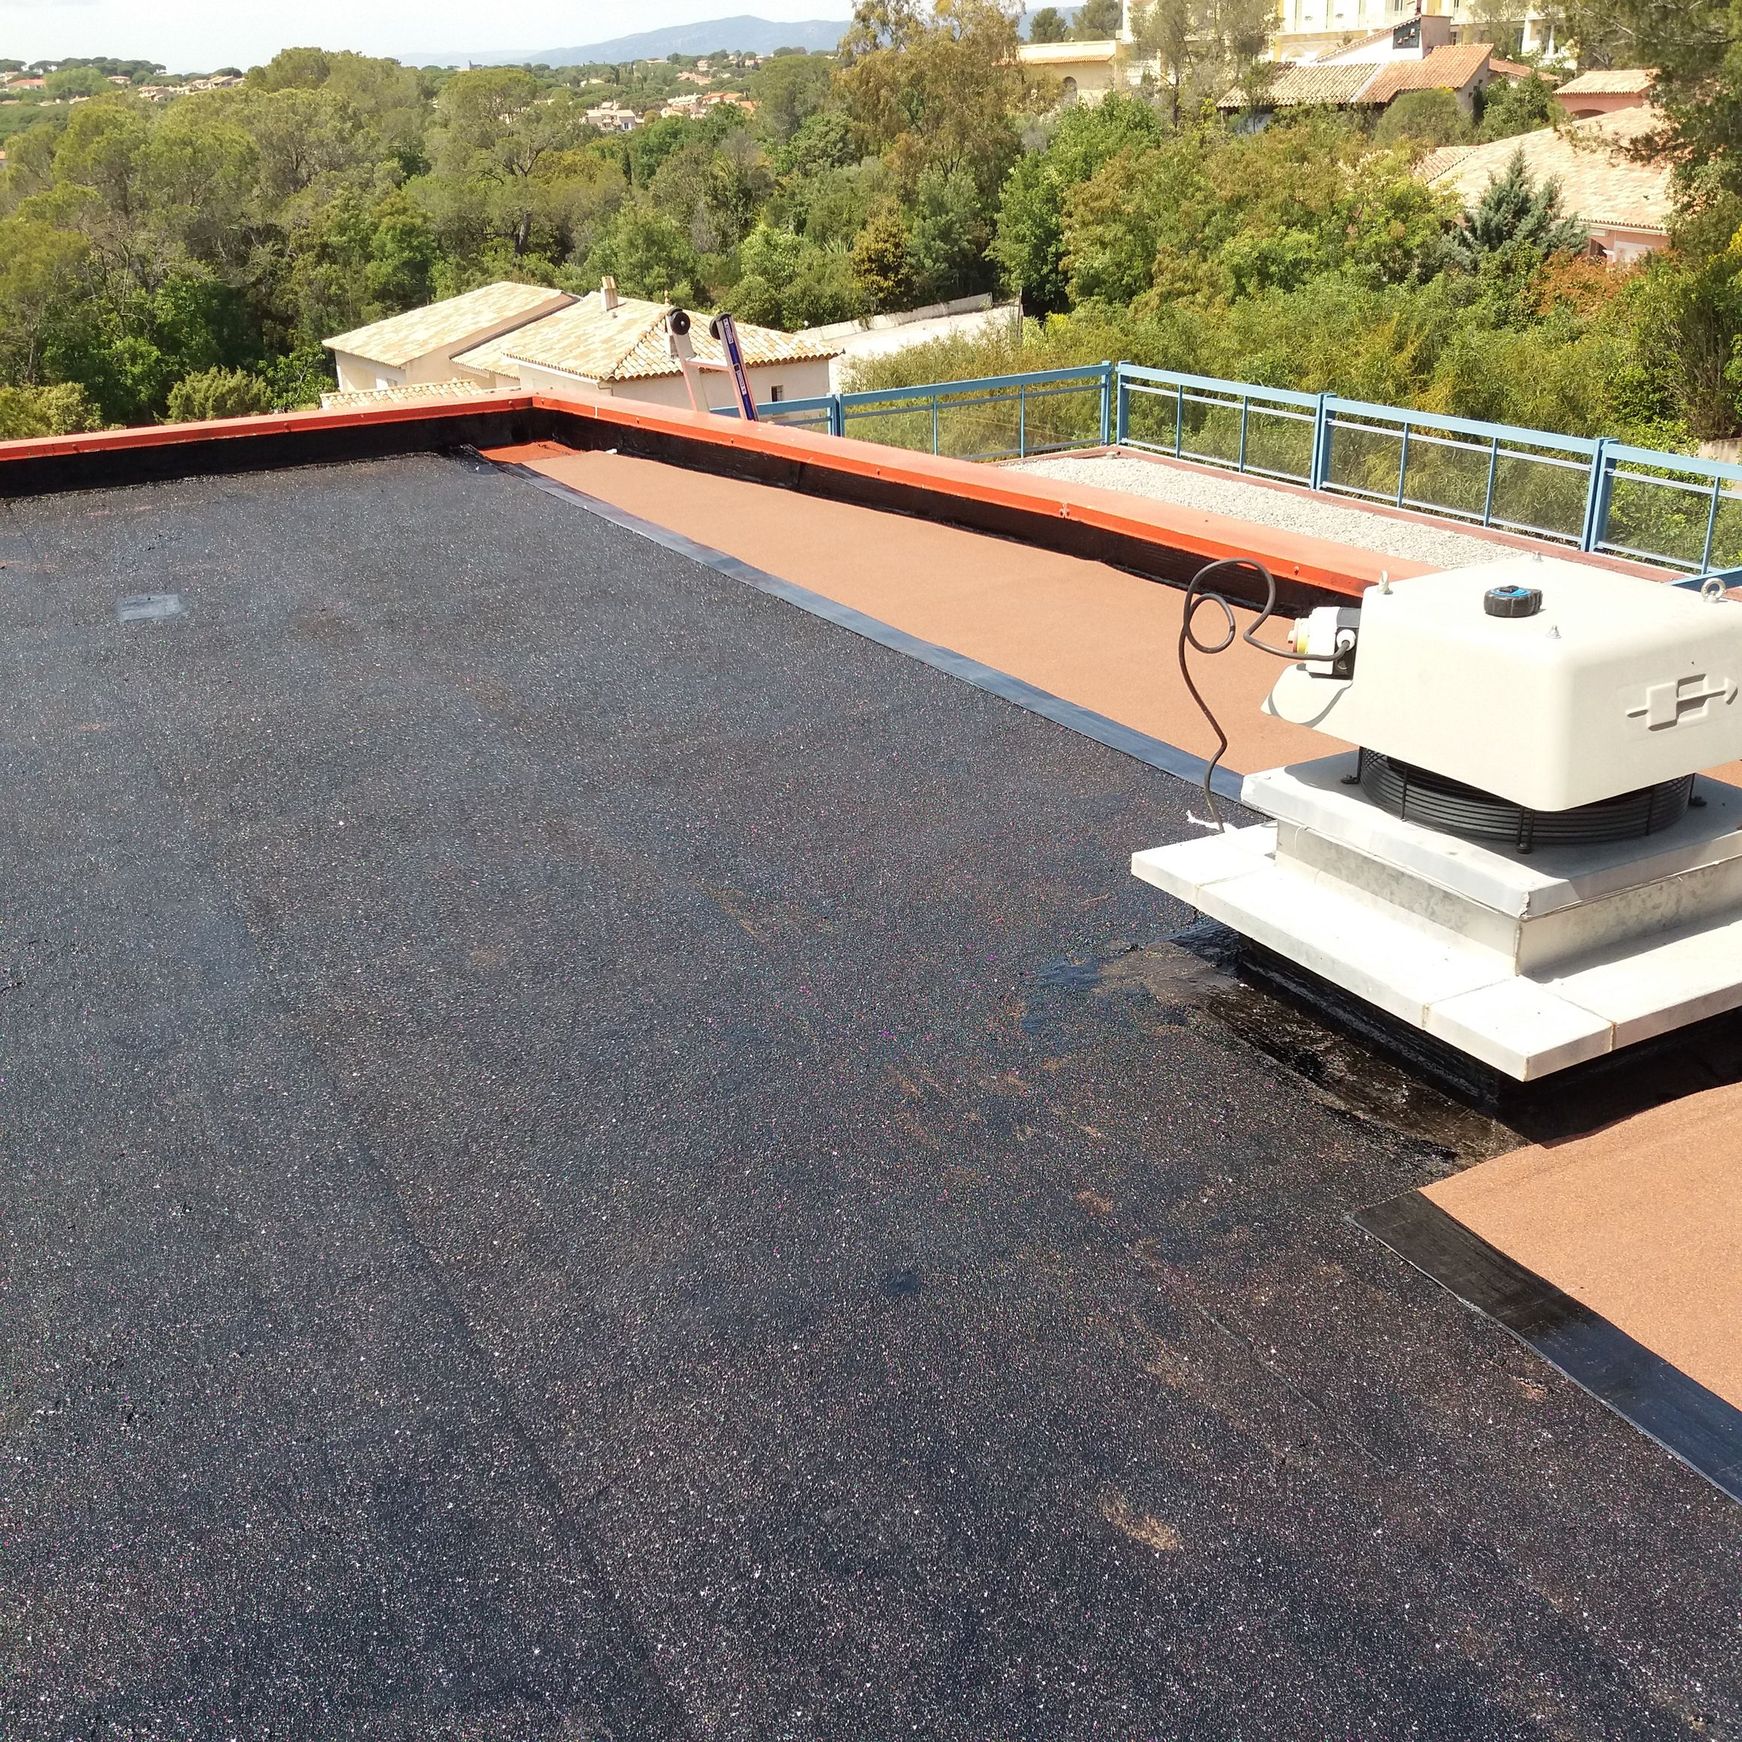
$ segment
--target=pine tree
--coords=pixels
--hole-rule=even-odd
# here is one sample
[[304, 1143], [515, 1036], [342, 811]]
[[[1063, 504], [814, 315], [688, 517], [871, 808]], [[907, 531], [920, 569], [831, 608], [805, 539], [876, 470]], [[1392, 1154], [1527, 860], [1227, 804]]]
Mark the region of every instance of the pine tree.
[[1514, 153], [1503, 173], [1492, 179], [1475, 207], [1466, 213], [1459, 228], [1448, 242], [1454, 260], [1474, 271], [1484, 259], [1507, 251], [1532, 253], [1544, 257], [1556, 252], [1582, 252], [1589, 239], [1584, 224], [1562, 212], [1559, 185], [1551, 179], [1538, 184], [1532, 178], [1521, 150]]

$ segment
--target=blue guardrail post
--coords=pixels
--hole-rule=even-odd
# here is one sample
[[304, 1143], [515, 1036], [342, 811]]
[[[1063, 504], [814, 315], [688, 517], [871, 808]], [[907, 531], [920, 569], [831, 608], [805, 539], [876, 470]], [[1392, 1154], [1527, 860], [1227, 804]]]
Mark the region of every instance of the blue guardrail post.
[[1316, 490], [1324, 490], [1328, 483], [1331, 433], [1327, 403], [1329, 395], [1322, 392], [1318, 395], [1315, 417], [1310, 472], [1311, 487]]
[[1115, 391], [1115, 365], [1110, 361], [1104, 361], [1101, 367], [1100, 423], [1099, 445], [1105, 447], [1111, 444], [1113, 421], [1113, 399]]
[[1586, 551], [1596, 550], [1606, 537], [1609, 504], [1610, 482], [1607, 461], [1608, 438], [1598, 438], [1592, 458], [1584, 520], [1579, 549]]

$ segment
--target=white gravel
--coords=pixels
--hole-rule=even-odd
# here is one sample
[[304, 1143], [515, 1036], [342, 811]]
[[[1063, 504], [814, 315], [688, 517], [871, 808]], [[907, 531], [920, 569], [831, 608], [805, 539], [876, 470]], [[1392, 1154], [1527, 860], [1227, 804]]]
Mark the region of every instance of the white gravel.
[[1126, 457], [1058, 455], [1019, 463], [1021, 468], [1057, 479], [1113, 489], [1273, 526], [1379, 553], [1443, 567], [1462, 566], [1510, 554], [1515, 548], [1480, 536], [1380, 515], [1339, 499], [1308, 496], [1289, 489], [1276, 488], [1208, 468], [1191, 468]]

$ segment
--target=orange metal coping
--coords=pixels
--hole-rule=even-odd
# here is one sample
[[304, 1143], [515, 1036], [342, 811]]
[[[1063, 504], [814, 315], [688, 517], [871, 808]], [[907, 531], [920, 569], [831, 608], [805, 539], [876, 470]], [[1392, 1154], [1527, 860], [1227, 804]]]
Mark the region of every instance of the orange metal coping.
[[805, 466], [1020, 513], [1036, 513], [1204, 559], [1257, 558], [1279, 579], [1355, 597], [1387, 573], [1396, 578], [1429, 572], [1430, 565], [1398, 559], [1205, 511], [975, 462], [915, 452], [856, 439], [622, 401], [538, 398], [537, 403], [572, 414], [693, 439], [697, 436], [734, 449], [791, 460]]
[[951, 502], [987, 515], [1060, 522], [1117, 540], [1191, 559], [1253, 558], [1264, 563], [1280, 582], [1353, 597], [1388, 573], [1395, 579], [1428, 571], [1424, 565], [1205, 511], [992, 466], [809, 431], [576, 392], [559, 395], [509, 391], [454, 401], [282, 414], [198, 423], [167, 425], [0, 443], [0, 471], [12, 462], [90, 458], [271, 437], [319, 437], [393, 425], [475, 424], [480, 417], [541, 414], [597, 428], [601, 447], [638, 433], [663, 447], [758, 463], [759, 470], [798, 488], [849, 494], [873, 485], [885, 496], [917, 498], [947, 519]]
[[425, 403], [390, 405], [352, 410], [309, 410], [217, 420], [147, 426], [0, 442], [0, 465], [19, 460], [72, 457], [195, 444], [216, 439], [231, 440], [287, 434], [316, 434], [365, 426], [477, 415], [480, 411], [526, 411], [534, 409], [534, 395], [522, 392], [507, 392]]

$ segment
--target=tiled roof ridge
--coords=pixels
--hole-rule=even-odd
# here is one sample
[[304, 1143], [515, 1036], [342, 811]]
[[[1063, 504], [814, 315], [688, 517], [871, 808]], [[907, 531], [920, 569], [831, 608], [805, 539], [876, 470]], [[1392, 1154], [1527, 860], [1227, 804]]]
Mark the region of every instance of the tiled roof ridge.
[[325, 349], [349, 353], [392, 368], [450, 345], [458, 345], [492, 329], [504, 329], [533, 320], [575, 299], [551, 286], [499, 280], [433, 303], [407, 310], [323, 340]]

